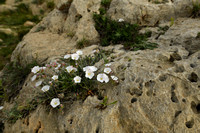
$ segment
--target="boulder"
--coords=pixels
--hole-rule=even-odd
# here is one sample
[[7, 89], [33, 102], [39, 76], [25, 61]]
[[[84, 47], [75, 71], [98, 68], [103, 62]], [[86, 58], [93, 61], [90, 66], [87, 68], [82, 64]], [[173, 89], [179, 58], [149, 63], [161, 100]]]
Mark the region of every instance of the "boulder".
[[135, 24], [136, 23], [146, 26], [154, 26], [158, 24], [163, 23], [172, 19], [175, 19], [179, 17], [187, 17], [191, 15], [192, 9], [192, 1], [190, 0], [181, 0], [183, 1], [177, 0], [172, 0], [174, 1], [168, 0], [161, 0], [160, 2], [156, 3], [155, 1], [145, 0], [132, 0], [126, 1], [112, 0], [110, 7], [108, 11], [108, 14], [112, 19], [117, 20], [122, 17], [125, 21]]

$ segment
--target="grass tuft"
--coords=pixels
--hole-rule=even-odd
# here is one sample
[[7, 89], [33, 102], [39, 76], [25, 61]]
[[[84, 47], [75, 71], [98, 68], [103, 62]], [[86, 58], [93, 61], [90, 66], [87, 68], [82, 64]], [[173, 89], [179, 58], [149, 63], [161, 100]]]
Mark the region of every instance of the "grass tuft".
[[26, 78], [31, 71], [31, 68], [36, 65], [38, 64], [35, 62], [31, 64], [30, 64], [25, 67], [23, 67], [20, 65], [15, 63], [11, 63], [7, 65], [4, 69], [3, 75], [2, 78], [2, 85], [4, 89], [4, 99], [5, 101], [9, 101], [14, 98], [18, 94], [22, 87]]

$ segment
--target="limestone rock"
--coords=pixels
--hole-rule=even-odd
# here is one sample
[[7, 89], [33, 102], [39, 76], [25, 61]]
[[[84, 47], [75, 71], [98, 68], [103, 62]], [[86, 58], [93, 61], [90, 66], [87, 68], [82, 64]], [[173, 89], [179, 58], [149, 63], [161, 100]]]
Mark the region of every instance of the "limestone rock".
[[35, 23], [30, 21], [26, 21], [24, 24], [24, 26], [28, 27], [37, 25]]
[[15, 33], [9, 28], [0, 27], [0, 32], [10, 35], [11, 34], [17, 34]]
[[[11, 60], [18, 60], [24, 65], [33, 61], [36, 60], [41, 63], [50, 58], [54, 56], [64, 54], [68, 51], [75, 49], [77, 41], [78, 41], [84, 38], [90, 41], [91, 44], [94, 44], [98, 42], [98, 37], [99, 37], [98, 33], [95, 29], [94, 24], [92, 17], [92, 13], [98, 11], [100, 6], [100, 0], [97, 1], [95, 0], [84, 1], [74, 0], [71, 4], [68, 15], [62, 12], [57, 9], [55, 9], [37, 25], [32, 29], [30, 33], [26, 35], [21, 43], [19, 43], [17, 47], [13, 53]], [[66, 35], [71, 33], [75, 33], [73, 37], [69, 37]]]
[[[40, 106], [26, 118], [19, 120], [13, 125], [6, 123], [4, 133], [19, 132], [32, 132], [36, 131], [43, 132], [59, 132], [61, 133], [68, 132], [72, 133], [81, 132], [91, 133], [96, 132], [114, 132], [118, 133], [135, 132], [153, 133], [160, 132], [180, 132], [197, 133], [200, 129], [199, 125], [200, 123], [198, 107], [200, 103], [200, 100], [198, 95], [200, 82], [200, 51], [190, 56], [188, 51], [187, 51], [181, 46], [172, 46], [165, 48], [160, 48], [153, 50], [149, 50], [133, 52], [126, 52], [123, 50], [117, 49], [110, 55], [116, 59], [114, 59], [111, 67], [120, 79], [119, 85], [115, 86], [110, 85], [102, 89], [104, 95], [108, 96], [110, 102], [117, 100], [117, 104], [108, 106], [105, 110], [101, 111], [94, 107], [101, 102], [97, 97], [89, 97], [82, 103], [77, 101], [70, 105], [65, 105], [64, 114], [54, 109], [47, 110], [45, 106]], [[31, 75], [27, 80], [26, 84], [20, 92], [17, 101], [21, 101], [22, 105], [25, 100], [22, 99], [34, 94], [34, 90], [29, 83]]]
[[181, 45], [187, 49], [190, 53], [191, 54], [192, 54], [200, 50], [200, 38], [197, 37], [197, 36], [200, 31], [200, 19], [191, 19], [181, 18], [183, 19], [178, 19], [174, 24], [165, 34], [160, 36], [158, 39], [158, 40], [162, 46], [165, 45], [164, 47], [166, 47], [166, 45], [170, 46], [177, 45]]
[[130, 0], [126, 1], [112, 0], [110, 7], [108, 11], [108, 15], [113, 19], [118, 20], [119, 18], [123, 18], [124, 20], [135, 24], [136, 23], [140, 23], [138, 24], [149, 26], [154, 26], [157, 24], [162, 23], [168, 21], [172, 18], [177, 19], [175, 18], [182, 17], [186, 17], [191, 15], [192, 5], [192, 1], [190, 0], [184, 0], [180, 1], [180, 0], [173, 1], [169, 0], [165, 0], [166, 2], [156, 4], [155, 2], [147, 0]]
[[16, 9], [15, 7], [10, 5], [9, 5], [4, 4], [0, 5], [0, 13], [3, 12], [12, 11]]
[[[100, 47], [105, 50], [109, 50], [113, 51], [107, 59], [112, 59], [111, 68], [119, 79], [119, 84], [115, 86], [111, 84], [99, 86], [99, 92], [108, 97], [109, 103], [117, 100], [116, 104], [110, 105], [104, 110], [100, 110], [95, 107], [103, 101], [94, 96], [89, 96], [84, 102], [78, 101], [67, 101], [64, 105], [64, 113], [58, 111], [47, 106], [40, 105], [25, 118], [19, 119], [16, 123], [12, 124], [5, 122], [5, 133], [37, 132], [52, 133], [135, 133], [141, 132], [146, 133], [200, 133], [200, 120], [199, 116], [200, 112], [200, 47], [198, 34], [200, 30], [200, 23], [199, 18], [195, 19], [187, 18], [178, 18], [170, 28], [160, 33], [160, 27], [152, 27], [147, 29], [152, 31], [153, 35], [149, 40], [158, 43], [159, 47], [153, 50], [125, 51], [121, 45], [102, 47], [95, 45], [84, 48], [83, 51], [88, 54], [93, 50]], [[92, 12], [98, 12], [100, 5], [100, 0], [73, 0], [69, 8], [66, 8], [69, 12], [63, 12], [56, 8], [28, 33], [18, 45], [12, 56], [12, 61], [16, 60], [24, 65], [30, 63], [35, 60], [41, 63], [47, 63], [67, 53], [71, 53], [76, 51], [76, 43], [84, 37], [90, 40], [94, 44], [98, 44], [98, 34], [94, 27], [94, 23], [92, 19]], [[108, 14], [112, 19], [116, 19], [122, 18], [126, 21], [133, 23], [138, 23], [152, 26], [170, 20], [171, 17], [175, 18], [185, 16], [189, 16], [192, 3], [190, 0], [159, 0], [160, 4], [156, 4], [155, 1], [139, 0], [130, 0], [126, 1], [112, 0]], [[23, 86], [18, 95], [14, 100], [24, 107], [27, 101], [33, 99], [40, 88], [34, 88], [34, 82], [30, 81], [32, 73], [27, 78]], [[9, 109], [14, 105], [11, 103], [4, 103], [4, 109]], [[99, 61], [96, 66], [101, 66], [103, 62]], [[62, 0], [61, 3], [66, 3], [68, 0]], [[75, 33], [70, 38], [69, 33]], [[167, 22], [168, 27], [170, 22]]]

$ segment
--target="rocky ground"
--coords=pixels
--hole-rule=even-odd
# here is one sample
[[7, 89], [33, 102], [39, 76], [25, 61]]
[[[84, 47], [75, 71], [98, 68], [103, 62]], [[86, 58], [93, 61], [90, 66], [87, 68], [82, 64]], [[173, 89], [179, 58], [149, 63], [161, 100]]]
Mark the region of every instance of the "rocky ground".
[[23, 1], [8, 0], [6, 1], [2, 0], [0, 3], [0, 15], [1, 13], [0, 20], [0, 61], [1, 59], [0, 66], [0, 71], [5, 65], [5, 64], [9, 62], [11, 55], [12, 51], [14, 50], [16, 46], [22, 39], [25, 34], [29, 32], [30, 29], [34, 26], [45, 16], [51, 11], [54, 7], [55, 6], [53, 1], [36, 0], [30, 1]]
[[[84, 53], [90, 53], [95, 49], [100, 48], [113, 51], [108, 58], [112, 58], [112, 70], [116, 73], [120, 83], [116, 86], [108, 86], [100, 87], [103, 95], [109, 97], [109, 102], [118, 101], [116, 104], [110, 105], [105, 110], [100, 110], [95, 108], [102, 100], [95, 96], [89, 96], [84, 102], [78, 101], [71, 101], [65, 104], [64, 113], [60, 112], [45, 105], [40, 105], [24, 118], [18, 120], [14, 123], [10, 123], [4, 120], [4, 133], [11, 133], [32, 132], [57, 133], [142, 133], [199, 133], [200, 131], [200, 68], [200, 23], [199, 12], [193, 12], [194, 2], [191, 0], [128, 0], [126, 1], [112, 0], [106, 14], [113, 20], [123, 19], [127, 22], [132, 24], [137, 23], [145, 27], [139, 32], [151, 31], [152, 35], [148, 40], [158, 44], [158, 48], [151, 50], [145, 50], [133, 51], [125, 50], [121, 44], [104, 47], [99, 46], [100, 35], [95, 28], [95, 24], [92, 16], [94, 12], [98, 13], [101, 4], [101, 0], [74, 0], [70, 2], [67, 0], [60, 0], [55, 9], [48, 14], [43, 20], [33, 27], [29, 33], [25, 35], [12, 54], [11, 61], [16, 61], [24, 66], [36, 60], [41, 65], [49, 62], [54, 59], [77, 50], [77, 42], [85, 38], [89, 41], [91, 46], [86, 47], [82, 49]], [[26, 106], [26, 102], [34, 97], [35, 89], [30, 81], [33, 74], [29, 74], [21, 90], [14, 100], [21, 106]], [[14, 105], [14, 101], [10, 102], [4, 102], [4, 110], [10, 110]]]

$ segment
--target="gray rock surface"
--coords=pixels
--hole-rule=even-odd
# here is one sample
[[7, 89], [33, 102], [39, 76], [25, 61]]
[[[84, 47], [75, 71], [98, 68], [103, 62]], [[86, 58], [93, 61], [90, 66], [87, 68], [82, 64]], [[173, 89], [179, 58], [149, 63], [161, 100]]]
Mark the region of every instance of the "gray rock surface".
[[[153, 27], [149, 28], [153, 33], [150, 40], [159, 43], [159, 48], [152, 50], [136, 51], [124, 51], [121, 45], [104, 47], [105, 50], [113, 49], [114, 52], [108, 57], [113, 59], [112, 69], [120, 80], [119, 85], [114, 85], [110, 84], [99, 87], [100, 91], [104, 96], [108, 96], [110, 102], [117, 100], [116, 104], [108, 106], [105, 110], [100, 110], [95, 108], [101, 101], [96, 96], [87, 98], [84, 102], [76, 101], [70, 104], [65, 104], [64, 113], [58, 111], [41, 105], [27, 117], [19, 120], [14, 124], [5, 123], [5, 133], [37, 132], [42, 133], [139, 133], [200, 133], [200, 123], [200, 95], [200, 41], [197, 35], [200, 31], [200, 23], [199, 18], [194, 19], [188, 18], [179, 18], [177, 17], [190, 16], [189, 12], [193, 2], [189, 0], [174, 0], [161, 4], [157, 4], [143, 0], [138, 1], [134, 0], [122, 1], [112, 0], [108, 14], [112, 19], [116, 19], [122, 18], [126, 21], [134, 23], [138, 22], [144, 25], [152, 26], [158, 23], [170, 21], [170, 17], [178, 18], [174, 23], [168, 30], [161, 34], [158, 27]], [[19, 43], [12, 56], [12, 60], [17, 60], [24, 64], [30, 63], [34, 59], [41, 63], [48, 62], [53, 58], [72, 52], [76, 51], [76, 42], [84, 37], [88, 38], [94, 44], [98, 43], [98, 34], [94, 27], [94, 23], [92, 19], [92, 12], [97, 12], [100, 6], [100, 0], [91, 0], [85, 1], [74, 0], [70, 7], [67, 15], [57, 9], [54, 10], [28, 33], [24, 38], [22, 42]], [[26, 101], [34, 97], [35, 92], [37, 92], [30, 81], [32, 75], [30, 74], [18, 96], [15, 100], [22, 105], [26, 105]], [[94, 45], [83, 49], [84, 53], [91, 53], [91, 51], [100, 46]], [[8, 109], [13, 105], [10, 103], [5, 103], [3, 108]], [[74, 36], [70, 37], [66, 34], [74, 31]]]

